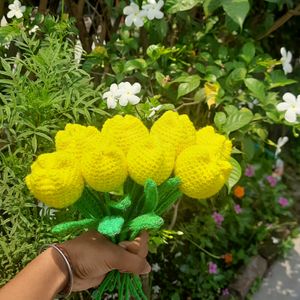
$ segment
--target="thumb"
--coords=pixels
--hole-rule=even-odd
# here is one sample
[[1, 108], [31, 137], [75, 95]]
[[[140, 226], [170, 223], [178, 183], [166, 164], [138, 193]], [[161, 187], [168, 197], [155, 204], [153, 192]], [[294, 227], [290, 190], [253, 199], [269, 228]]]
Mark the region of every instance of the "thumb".
[[133, 254], [127, 251], [121, 247], [119, 247], [120, 249], [119, 253], [116, 256], [114, 260], [111, 265], [114, 269], [118, 269], [121, 272], [125, 272], [137, 274], [146, 274], [150, 272], [151, 268], [149, 264], [146, 259], [139, 256], [135, 254]]

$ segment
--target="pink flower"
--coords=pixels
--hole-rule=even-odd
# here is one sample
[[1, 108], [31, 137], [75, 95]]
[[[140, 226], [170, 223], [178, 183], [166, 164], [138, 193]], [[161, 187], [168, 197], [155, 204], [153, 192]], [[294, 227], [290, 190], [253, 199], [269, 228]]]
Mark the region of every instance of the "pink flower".
[[277, 183], [277, 181], [278, 181], [276, 177], [269, 175], [271, 176], [267, 176], [266, 178], [271, 187], [275, 187]]
[[225, 296], [230, 294], [229, 291], [229, 290], [230, 289], [226, 288], [222, 290], [222, 295]]
[[215, 263], [211, 262], [209, 262], [208, 265], [208, 273], [211, 274], [217, 274], [218, 272], [217, 265]]
[[215, 222], [218, 226], [221, 226], [223, 221], [224, 221], [224, 217], [220, 214], [216, 212], [214, 212], [212, 216]]
[[242, 210], [239, 204], [235, 204], [237, 205], [234, 205], [234, 209], [236, 213], [236, 214], [240, 214], [242, 211]]
[[250, 165], [249, 164], [245, 170], [244, 176], [245, 175], [247, 177], [253, 177], [255, 174], [255, 170], [254, 166]]
[[281, 207], [285, 207], [289, 205], [289, 203], [288, 199], [284, 198], [285, 197], [280, 197], [278, 201], [278, 202]]

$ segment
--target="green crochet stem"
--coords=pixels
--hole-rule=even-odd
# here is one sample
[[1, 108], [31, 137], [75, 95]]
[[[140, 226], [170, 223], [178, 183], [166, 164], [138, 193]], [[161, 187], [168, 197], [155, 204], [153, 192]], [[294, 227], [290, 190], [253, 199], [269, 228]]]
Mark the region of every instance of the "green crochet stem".
[[[95, 228], [99, 232], [109, 238], [115, 243], [125, 240], [132, 240], [143, 230], [159, 229], [164, 222], [161, 216], [182, 194], [178, 189], [181, 180], [175, 177], [169, 179], [159, 186], [151, 179], [146, 180], [144, 188], [137, 184], [130, 179], [127, 180], [124, 186], [124, 198], [119, 201], [115, 201], [109, 193], [98, 193], [86, 187], [81, 196], [74, 206], [80, 213], [83, 219], [76, 221], [66, 222], [55, 226], [52, 231], [57, 233], [75, 229]], [[118, 291], [120, 300], [129, 300], [133, 297], [137, 300], [147, 300], [142, 288], [142, 285], [139, 276], [132, 274], [122, 274], [115, 270], [107, 275], [97, 290], [93, 294], [93, 300], [100, 300], [105, 292], [109, 292]]]

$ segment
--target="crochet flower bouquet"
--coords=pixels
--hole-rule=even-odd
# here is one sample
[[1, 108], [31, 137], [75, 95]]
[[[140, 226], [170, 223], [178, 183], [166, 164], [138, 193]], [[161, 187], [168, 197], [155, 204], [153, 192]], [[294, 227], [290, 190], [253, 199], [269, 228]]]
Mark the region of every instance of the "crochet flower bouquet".
[[[93, 228], [116, 243], [125, 240], [132, 240], [143, 230], [158, 229], [163, 223], [162, 215], [183, 193], [192, 198], [201, 199], [207, 198], [217, 193], [222, 187], [229, 177], [232, 167], [229, 161], [232, 145], [230, 141], [214, 131], [213, 127], [207, 126], [197, 132], [187, 115], [180, 115], [172, 111], [166, 111], [153, 125], [150, 132], [140, 120], [130, 115], [116, 116], [106, 121], [101, 131], [94, 127], [71, 124], [66, 125], [65, 130], [58, 131], [55, 138], [56, 152], [40, 155], [31, 167], [31, 174], [26, 177], [26, 184], [35, 197], [50, 207], [61, 208], [73, 205], [78, 209], [82, 217], [80, 220], [63, 223], [54, 227], [52, 231], [56, 233], [74, 229]], [[116, 288], [120, 299], [147, 299], [143, 292], [139, 277], [132, 274], [122, 274], [117, 271], [111, 271], [93, 295], [94, 299], [100, 299], [104, 292], [111, 292]]]

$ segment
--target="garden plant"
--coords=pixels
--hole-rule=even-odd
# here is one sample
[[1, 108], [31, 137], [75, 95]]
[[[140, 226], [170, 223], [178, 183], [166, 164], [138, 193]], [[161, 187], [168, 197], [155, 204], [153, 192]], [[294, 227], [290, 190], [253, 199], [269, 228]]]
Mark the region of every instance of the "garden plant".
[[[238, 299], [232, 285], [242, 269], [258, 254], [269, 260], [286, 253], [292, 246], [291, 239], [297, 232], [299, 194], [297, 190], [300, 156], [299, 134], [300, 130], [299, 41], [300, 6], [297, 0], [134, 0], [89, 0], [31, 1], [5, 0], [0, 3], [0, 280], [1, 287], [35, 257], [42, 245], [67, 240], [90, 228], [95, 228], [115, 241], [134, 238], [142, 228], [150, 231], [149, 256], [153, 270], [148, 278], [143, 278], [143, 291], [139, 280], [134, 282], [140, 296], [152, 299]], [[66, 160], [70, 158], [54, 156], [62, 150], [83, 159], [82, 176], [74, 185], [78, 192], [67, 204], [57, 195], [45, 199], [35, 184], [37, 168], [42, 173], [51, 159]], [[89, 167], [99, 161], [90, 152], [99, 144], [108, 153], [118, 154], [125, 167], [115, 171], [119, 176], [113, 186], [100, 185], [104, 177], [89, 173]], [[102, 289], [103, 299], [123, 299], [122, 290]], [[72, 294], [69, 299], [92, 299], [98, 289]], [[102, 214], [94, 216], [85, 204], [89, 198]], [[191, 191], [184, 178], [188, 169], [188, 177], [197, 181], [197, 188]], [[146, 214], [150, 218], [136, 224], [133, 219]], [[173, 189], [167, 198], [163, 192], [171, 181]], [[156, 172], [140, 171], [141, 166], [147, 169], [153, 162]], [[89, 130], [99, 137], [88, 140], [85, 134]], [[139, 209], [129, 209], [131, 202], [140, 204]], [[214, 176], [210, 183], [206, 176], [212, 169]], [[258, 286], [257, 282], [247, 292], [251, 293]], [[197, 155], [197, 162], [187, 160]], [[173, 162], [167, 168], [167, 157]], [[126, 300], [130, 293], [124, 293]]]

